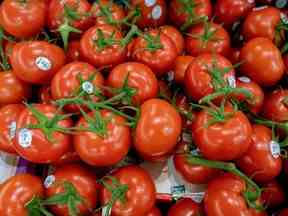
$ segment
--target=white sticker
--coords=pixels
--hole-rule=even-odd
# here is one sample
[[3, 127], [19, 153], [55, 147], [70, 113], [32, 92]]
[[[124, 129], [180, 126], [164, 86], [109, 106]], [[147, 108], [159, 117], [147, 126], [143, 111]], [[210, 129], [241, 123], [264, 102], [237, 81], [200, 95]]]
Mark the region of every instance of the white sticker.
[[21, 147], [26, 148], [30, 147], [32, 142], [32, 134], [30, 130], [26, 128], [21, 128], [23, 129], [20, 129], [19, 133], [18, 142]]
[[279, 158], [280, 156], [280, 151], [281, 151], [279, 143], [274, 141], [271, 141], [270, 144], [270, 151], [273, 157], [275, 158]]
[[197, 203], [202, 203], [203, 200], [205, 195], [205, 192], [199, 192], [197, 193], [193, 193], [191, 194], [191, 198]]
[[[112, 209], [107, 207], [106, 205], [103, 209], [102, 207], [102, 216], [111, 215], [111, 211]], [[107, 212], [108, 211], [110, 212]]]
[[195, 156], [200, 156], [201, 154], [200, 150], [198, 149], [200, 148], [197, 148], [192, 150], [191, 149], [190, 153]]
[[94, 91], [94, 87], [92, 83], [88, 81], [86, 81], [82, 83], [82, 89], [88, 94], [92, 94]]
[[152, 13], [151, 14], [153, 19], [156, 20], [157, 20], [161, 17], [162, 13], [162, 9], [160, 5], [156, 5], [152, 10]]
[[12, 121], [8, 127], [9, 131], [9, 139], [11, 140], [15, 137], [16, 133], [16, 130], [17, 126], [16, 121], [13, 121], [13, 123]]
[[144, 2], [147, 7], [150, 7], [156, 4], [156, 0], [145, 0]]
[[281, 21], [285, 24], [288, 24], [288, 17], [285, 15], [287, 14], [281, 13], [280, 14]]
[[230, 76], [227, 78], [228, 84], [231, 88], [236, 88], [236, 81], [234, 76]]
[[54, 175], [51, 175], [47, 176], [44, 182], [44, 185], [47, 190], [51, 185], [53, 185], [56, 179]]
[[253, 11], [258, 11], [268, 8], [268, 6], [266, 5], [264, 6], [262, 6], [253, 8]]
[[51, 69], [52, 68], [52, 64], [50, 60], [47, 58], [42, 56], [38, 56], [40, 57], [37, 57], [35, 62], [37, 66], [40, 70], [47, 71]]
[[244, 83], [250, 83], [251, 81], [252, 80], [248, 77], [244, 76], [240, 77], [237, 79]]

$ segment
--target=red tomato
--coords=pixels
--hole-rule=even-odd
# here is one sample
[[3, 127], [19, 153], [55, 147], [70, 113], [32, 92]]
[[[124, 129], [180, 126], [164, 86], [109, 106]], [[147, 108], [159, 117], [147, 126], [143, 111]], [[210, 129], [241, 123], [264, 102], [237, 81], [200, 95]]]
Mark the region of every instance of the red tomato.
[[226, 116], [229, 112], [232, 116], [221, 123], [221, 122], [210, 125], [209, 126], [209, 122], [213, 117], [208, 110], [203, 110], [197, 114], [192, 125], [192, 133], [195, 143], [200, 150], [204, 157], [211, 160], [217, 160], [226, 161], [233, 160], [242, 156], [246, 152], [250, 145], [252, 132], [251, 124], [245, 114], [240, 111], [235, 111], [230, 107], [226, 107], [224, 113], [225, 111]]
[[[86, 119], [82, 117], [77, 124], [78, 127], [81, 127], [85, 130], [77, 132], [74, 136], [74, 146], [77, 153], [78, 153], [82, 160], [91, 165], [96, 166], [110, 166], [114, 165], [120, 161], [125, 157], [129, 150], [130, 146], [130, 131], [129, 127], [125, 125], [126, 121], [123, 117], [116, 115], [111, 112], [106, 110], [102, 110], [99, 114], [102, 121], [106, 122], [106, 127], [100, 129], [101, 135], [98, 131], [98, 135], [95, 130], [95, 129], [94, 122], [87, 122], [87, 117]], [[95, 117], [96, 113], [90, 113], [89, 117], [96, 118], [96, 121], [100, 121]]]
[[[184, 81], [185, 87], [187, 92], [192, 99], [196, 101], [200, 100], [201, 98], [210, 94], [214, 92], [214, 88], [212, 84], [213, 79], [211, 74], [220, 72], [221, 77], [225, 80], [228, 86], [228, 79], [232, 79], [235, 80], [235, 73], [229, 60], [222, 56], [217, 54], [210, 54], [208, 53], [200, 55], [193, 60], [190, 64], [186, 71]], [[224, 70], [231, 68], [226, 74]]]
[[59, 160], [53, 163], [53, 164], [57, 165], [70, 164], [68, 163], [80, 162], [81, 160], [79, 156], [74, 149], [74, 148], [71, 147], [69, 151], [64, 154]]
[[193, 201], [192, 199], [188, 198], [183, 198], [179, 200], [173, 205], [169, 208], [167, 216], [197, 216], [201, 215], [201, 209], [198, 204]]
[[25, 107], [24, 105], [20, 104], [11, 104], [5, 106], [0, 109], [0, 150], [9, 153], [16, 153], [13, 146], [12, 139], [14, 138], [16, 131], [16, 122], [18, 117], [21, 112]]
[[25, 38], [34, 36], [41, 31], [45, 24], [46, 8], [46, 4], [44, 0], [31, 0], [21, 1], [9, 0], [5, 0], [1, 2], [0, 13], [0, 24], [2, 28], [10, 34], [16, 37], [21, 38]]
[[174, 81], [180, 84], [184, 84], [185, 77], [185, 73], [187, 69], [190, 64], [194, 59], [194, 57], [190, 56], [178, 56], [175, 60], [174, 69], [172, 70], [174, 75]]
[[14, 215], [23, 216], [27, 216], [28, 212], [25, 205], [35, 197], [43, 197], [44, 193], [44, 189], [41, 181], [38, 177], [27, 174], [19, 174], [12, 177], [1, 185], [0, 192], [0, 216], [10, 216]]
[[164, 156], [168, 154], [173, 150], [176, 145], [181, 132], [181, 117], [174, 107], [166, 101], [159, 99], [150, 99], [143, 103], [140, 110], [141, 112], [140, 117], [137, 124], [134, 139], [134, 145], [138, 153], [147, 160], [151, 160]]
[[288, 216], [288, 208], [284, 208], [286, 209], [282, 209], [279, 215], [280, 216]]
[[284, 203], [286, 199], [284, 191], [284, 189], [281, 184], [280, 184], [276, 181], [272, 181], [268, 183], [263, 185], [263, 191], [261, 195], [261, 198], [266, 206], [270, 208], [276, 207]]
[[[123, 38], [122, 34], [116, 27], [109, 25], [97, 25], [87, 30], [83, 35], [80, 41], [80, 50], [81, 54], [84, 60], [97, 67], [110, 66], [114, 66], [121, 63], [125, 61], [127, 53], [126, 47], [122, 47], [118, 42]], [[112, 40], [114, 43], [109, 44]]]
[[[127, 216], [146, 215], [153, 207], [155, 203], [156, 196], [155, 191], [155, 186], [153, 181], [149, 174], [144, 169], [137, 166], [128, 166], [117, 169], [111, 176], [118, 180], [121, 185], [128, 185], [128, 191], [123, 195], [126, 201], [127, 202], [123, 203], [119, 200], [115, 202], [112, 208], [112, 215], [123, 216]], [[111, 198], [111, 192], [103, 187], [100, 194], [101, 204], [103, 205], [107, 203]], [[111, 183], [111, 181], [106, 181], [107, 184]]]
[[279, 144], [276, 141], [272, 142], [272, 133], [270, 129], [262, 125], [254, 125], [253, 127], [252, 140], [251, 145], [245, 153], [237, 162], [237, 164], [242, 171], [249, 176], [252, 176], [255, 181], [263, 183], [268, 182], [272, 180], [277, 177], [280, 173], [282, 168], [282, 160], [280, 156]]
[[178, 56], [179, 55], [181, 55], [183, 53], [184, 49], [184, 39], [181, 33], [178, 29], [174, 27], [169, 25], [165, 25], [160, 27], [160, 31], [167, 35], [174, 43], [177, 49]]
[[162, 214], [160, 210], [158, 209], [160, 208], [154, 207], [153, 207], [148, 214], [144, 215], [147, 216], [162, 216]]
[[0, 96], [1, 94], [0, 101], [0, 105], [3, 105], [16, 103], [20, 103], [25, 100], [31, 97], [31, 87], [26, 83], [20, 80], [16, 77], [12, 71], [3, 71], [5, 72], [0, 72]]
[[65, 56], [64, 52], [61, 48], [57, 46], [44, 41], [25, 41], [23, 42], [16, 43], [13, 47], [11, 58], [11, 64], [13, 69], [13, 73], [20, 79], [27, 82], [35, 84], [44, 84], [49, 82], [57, 71], [65, 64]]
[[230, 37], [228, 33], [221, 25], [210, 22], [206, 22], [202, 24], [199, 24], [191, 28], [190, 29], [187, 34], [186, 41], [185, 39], [186, 50], [189, 54], [193, 56], [197, 56], [204, 53], [208, 53], [211, 52], [220, 54], [226, 56], [229, 54], [230, 48]]
[[51, 104], [51, 103], [53, 99], [51, 93], [51, 89], [50, 85], [43, 85], [39, 90], [38, 94], [38, 98], [40, 102], [40, 103], [45, 104]]
[[282, 122], [284, 121], [288, 121], [288, 90], [282, 89], [279, 89], [275, 90], [269, 94], [265, 95], [265, 98], [263, 108], [263, 115], [267, 118], [271, 120]]
[[[173, 68], [175, 60], [177, 56], [177, 51], [176, 46], [170, 38], [164, 33], [157, 30], [151, 30], [145, 33], [146, 37], [139, 37], [135, 40], [132, 52], [132, 59], [145, 64], [148, 65], [157, 76], [160, 76], [166, 73]], [[151, 48], [156, 47], [155, 43], [160, 47], [155, 50], [151, 52]], [[153, 42], [149, 41], [152, 38]]]
[[66, 62], [69, 63], [75, 61], [79, 61], [81, 60], [80, 51], [80, 41], [76, 40], [74, 40], [69, 42], [66, 54]]
[[244, 17], [246, 17], [249, 12], [253, 8], [255, 4], [255, 0], [217, 0], [216, 4], [215, 5], [215, 12], [216, 20], [220, 23], [222, 23], [227, 26], [230, 25]]
[[122, 88], [127, 77], [128, 79], [128, 86], [135, 89], [137, 93], [132, 98], [134, 104], [141, 104], [148, 99], [157, 97], [158, 91], [158, 83], [157, 79], [155, 75], [149, 67], [143, 64], [135, 62], [126, 62], [115, 67], [109, 74], [108, 78], [107, 85], [113, 88]]
[[139, 9], [141, 14], [140, 15], [137, 19], [137, 24], [140, 28], [151, 27], [156, 27], [165, 24], [167, 15], [167, 6], [165, 0], [132, 0], [131, 3], [132, 9], [130, 10], [134, 10], [137, 8]]
[[[26, 126], [35, 125], [41, 123], [32, 113], [27, 107], [20, 114], [17, 120], [17, 131], [13, 141], [14, 147], [17, 153], [24, 158], [35, 163], [50, 163], [59, 160], [69, 149], [71, 142], [70, 135], [65, 134], [61, 132], [56, 131], [52, 132], [51, 137], [52, 140], [48, 140], [43, 131], [43, 129], [33, 129]], [[44, 131], [47, 130], [53, 131], [51, 126], [49, 126], [52, 118], [56, 116], [57, 108], [51, 105], [36, 104], [31, 106], [38, 111], [42, 117], [45, 117], [51, 120], [45, 121], [45, 125]], [[72, 126], [71, 120], [67, 118], [68, 119], [61, 120], [52, 126], [56, 127], [68, 128]]]
[[249, 77], [258, 84], [262, 86], [272, 86], [276, 84], [282, 77], [284, 73], [284, 66], [280, 51], [278, 49], [273, 43], [272, 41], [266, 38], [254, 38], [244, 45], [240, 53], [240, 59], [243, 63], [240, 67], [240, 71], [245, 75]]
[[241, 61], [239, 60], [240, 54], [240, 49], [238, 48], [230, 48], [230, 52], [227, 57], [231, 62], [233, 65], [237, 64]]
[[[49, 175], [46, 180], [49, 178], [54, 180], [45, 185], [46, 189], [46, 195], [48, 199], [56, 195], [66, 192], [64, 184], [67, 182], [73, 185], [80, 197], [85, 200], [81, 203], [76, 203], [75, 207], [79, 210], [79, 214], [83, 215], [87, 215], [93, 209], [96, 207], [97, 199], [97, 190], [98, 186], [96, 182], [96, 177], [92, 171], [85, 167], [78, 164], [69, 164], [56, 168], [55, 172]], [[69, 202], [64, 204], [52, 205], [51, 208], [52, 212], [58, 216], [65, 216], [69, 215], [68, 208]]]

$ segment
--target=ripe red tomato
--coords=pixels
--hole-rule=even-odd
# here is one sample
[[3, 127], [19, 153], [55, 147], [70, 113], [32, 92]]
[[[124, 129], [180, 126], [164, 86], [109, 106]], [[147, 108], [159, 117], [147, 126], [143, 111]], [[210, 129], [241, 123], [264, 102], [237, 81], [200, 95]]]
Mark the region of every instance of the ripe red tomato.
[[21, 38], [25, 38], [34, 36], [40, 32], [45, 25], [46, 7], [46, 2], [43, 0], [29, 0], [23, 1], [5, 0], [1, 2], [0, 13], [0, 25], [10, 34], [16, 37]]
[[16, 153], [13, 146], [12, 139], [14, 138], [16, 131], [16, 122], [18, 117], [21, 112], [25, 107], [24, 105], [20, 104], [10, 104], [0, 108], [0, 150], [9, 153]]
[[[98, 128], [98, 135], [96, 132], [97, 129], [95, 125], [99, 120], [95, 116], [98, 114], [94, 113], [87, 114], [90, 118], [90, 122], [86, 119], [82, 117], [77, 124], [77, 127], [81, 127], [84, 129], [76, 133], [73, 138], [74, 140], [74, 146], [77, 153], [78, 153], [82, 160], [91, 165], [96, 166], [110, 166], [114, 165], [120, 161], [125, 157], [129, 150], [130, 146], [130, 131], [129, 126], [125, 125], [126, 121], [124, 118], [106, 110], [101, 110], [99, 114], [101, 119], [105, 124], [104, 128]], [[91, 118], [96, 118], [96, 122], [91, 122]]]
[[148, 214], [144, 215], [147, 216], [162, 216], [162, 214], [160, 210], [158, 209], [160, 208], [154, 207], [153, 207]]
[[[167, 35], [160, 31], [156, 30], [151, 30], [146, 33], [144, 37], [139, 37], [135, 40], [132, 52], [132, 59], [139, 62], [143, 63], [149, 66], [156, 75], [160, 76], [166, 73], [173, 68], [175, 60], [177, 56], [177, 51], [176, 46], [172, 40]], [[156, 50], [152, 51], [151, 52], [151, 48], [155, 48], [156, 45], [159, 46]], [[151, 38], [153, 38], [151, 43]]]
[[178, 55], [181, 55], [183, 53], [184, 49], [184, 39], [180, 31], [176, 28], [170, 25], [160, 26], [160, 31], [167, 35], [174, 43], [176, 47]]
[[204, 22], [206, 23], [196, 25], [196, 26], [190, 28], [190, 29], [187, 34], [187, 36], [185, 40], [186, 50], [189, 54], [193, 56], [197, 56], [204, 53], [208, 53], [211, 52], [220, 54], [226, 56], [229, 54], [230, 48], [230, 37], [228, 33], [221, 25], [211, 22]]
[[73, 147], [72, 145], [70, 148], [58, 161], [54, 162], [53, 161], [53, 165], [57, 165], [55, 166], [62, 165], [72, 163], [80, 162], [81, 160], [79, 156], [76, 152], [74, 148]]
[[12, 104], [16, 103], [20, 103], [25, 100], [31, 97], [31, 86], [26, 83], [20, 80], [16, 77], [12, 71], [2, 71], [4, 72], [0, 72], [0, 96], [1, 94], [0, 101], [0, 105]]
[[143, 103], [140, 110], [141, 112], [140, 117], [137, 124], [134, 139], [134, 144], [135, 148], [140, 155], [147, 160], [152, 160], [164, 156], [168, 154], [173, 150], [176, 145], [181, 132], [181, 117], [173, 106], [167, 102], [161, 99], [150, 99]]
[[279, 215], [280, 216], [288, 216], [288, 208], [284, 208], [286, 209], [282, 209]]
[[255, 181], [263, 183], [268, 182], [272, 180], [277, 177], [280, 173], [282, 168], [282, 160], [280, 156], [280, 148], [278, 143], [272, 140], [272, 133], [270, 129], [262, 125], [253, 125], [252, 141], [248, 149], [245, 153], [237, 162], [237, 164], [242, 171], [249, 176], [252, 176]]
[[128, 86], [135, 89], [136, 93], [132, 99], [134, 104], [141, 104], [148, 99], [157, 97], [158, 91], [158, 83], [157, 79], [155, 75], [149, 67], [143, 64], [135, 62], [126, 62], [115, 67], [109, 74], [107, 82], [107, 85], [113, 88], [123, 88], [126, 78], [128, 78]]
[[27, 82], [35, 84], [45, 84], [49, 82], [57, 71], [65, 64], [65, 54], [63, 50], [59, 47], [53, 44], [43, 41], [25, 41], [23, 42], [16, 43], [13, 47], [11, 58], [11, 64], [13, 69], [13, 73], [20, 79]]
[[200, 206], [191, 199], [189, 198], [183, 198], [179, 200], [173, 205], [169, 208], [167, 216], [196, 216], [201, 215], [201, 210]]
[[288, 90], [282, 89], [278, 89], [266, 95], [265, 94], [265, 98], [263, 108], [263, 115], [267, 118], [271, 120], [282, 122], [284, 121], [288, 121]]
[[41, 87], [38, 92], [38, 99], [40, 103], [45, 104], [51, 104], [51, 103], [53, 99], [51, 93], [51, 89], [50, 85], [45, 85], [41, 86]]
[[[96, 177], [92, 171], [85, 167], [81, 165], [77, 164], [68, 164], [56, 168], [56, 171], [48, 176], [45, 181], [46, 193], [47, 199], [59, 194], [67, 192], [65, 189], [65, 183], [69, 183], [72, 184], [79, 196], [83, 199], [83, 203], [76, 203], [75, 207], [79, 210], [79, 214], [86, 215], [91, 212], [91, 210], [95, 208], [97, 203], [97, 192], [98, 186], [96, 182]], [[50, 208], [53, 213], [58, 216], [65, 216], [69, 215], [68, 209], [69, 203], [67, 203], [60, 205], [62, 204], [52, 205]], [[48, 179], [53, 179], [49, 182]]]
[[28, 212], [25, 205], [35, 197], [40, 197], [40, 198], [44, 196], [44, 189], [41, 181], [38, 177], [28, 174], [19, 174], [12, 177], [1, 185], [0, 192], [0, 216], [10, 216], [14, 215], [23, 216], [27, 216]]
[[178, 56], [175, 60], [174, 69], [172, 70], [174, 75], [174, 79], [176, 83], [183, 84], [184, 84], [185, 76], [186, 71], [191, 62], [194, 60], [194, 57], [190, 56]]
[[[20, 114], [17, 120], [17, 129], [16, 134], [13, 140], [14, 147], [16, 151], [19, 155], [27, 160], [31, 161], [35, 163], [50, 163], [59, 160], [69, 149], [71, 142], [70, 135], [65, 134], [61, 132], [56, 131], [52, 132], [51, 136], [51, 140], [48, 140], [45, 134], [42, 129], [32, 128], [28, 128], [29, 124], [35, 125], [41, 123], [32, 113], [28, 108], [25, 108]], [[57, 108], [51, 105], [40, 104], [36, 104], [31, 106], [39, 112], [42, 117], [40, 118], [44, 118], [44, 116], [50, 120], [45, 122], [45, 126], [44, 131], [51, 130], [53, 131], [51, 125], [48, 125], [51, 123], [51, 119], [57, 114]], [[72, 121], [68, 118], [63, 120], [61, 120], [52, 126], [56, 127], [68, 128], [72, 126]]]
[[74, 40], [69, 42], [66, 54], [66, 62], [69, 63], [75, 61], [81, 61], [80, 50], [80, 41], [76, 40]]
[[263, 187], [263, 191], [261, 195], [261, 200], [263, 200], [263, 202], [267, 207], [272, 208], [276, 207], [284, 203], [286, 199], [285, 192], [284, 194], [284, 189], [281, 184], [274, 180], [261, 186]]
[[[118, 42], [123, 38], [122, 34], [116, 27], [109, 25], [97, 25], [87, 30], [82, 36], [80, 43], [80, 47], [81, 57], [89, 63], [97, 67], [110, 66], [114, 66], [121, 63], [125, 61], [127, 55], [127, 51], [126, 47], [122, 47]], [[108, 43], [114, 41], [110, 44]]]
[[236, 159], [242, 156], [246, 152], [250, 145], [252, 132], [252, 128], [250, 123], [248, 119], [243, 112], [239, 111], [235, 111], [230, 107], [227, 106], [225, 109], [224, 114], [230, 113], [232, 116], [228, 118], [223, 122], [219, 122], [214, 124], [209, 125], [209, 121], [214, 117], [209, 113], [209, 110], [203, 110], [197, 114], [192, 125], [192, 133], [195, 143], [205, 158], [212, 160], [216, 160], [227, 161]]
[[[127, 202], [123, 203], [119, 200], [114, 203], [111, 214], [119, 216], [127, 216], [144, 215], [148, 213], [153, 207], [155, 203], [156, 196], [155, 191], [155, 186], [153, 181], [149, 174], [144, 169], [137, 166], [132, 166], [132, 165], [117, 169], [113, 174], [112, 172], [112, 177], [117, 179], [121, 185], [127, 185], [128, 189], [126, 193], [123, 194], [123, 196], [126, 201]], [[111, 198], [111, 193], [108, 189], [103, 187], [100, 192], [101, 205], [105, 205]], [[106, 181], [108, 184], [112, 181], [108, 180]]]
[[247, 42], [243, 47], [240, 52], [240, 61], [244, 63], [240, 67], [241, 72], [245, 75], [249, 77], [258, 84], [262, 86], [272, 86], [276, 84], [282, 77], [284, 73], [284, 64], [282, 59], [281, 54], [277, 47], [274, 45], [272, 41], [266, 38], [254, 38]]

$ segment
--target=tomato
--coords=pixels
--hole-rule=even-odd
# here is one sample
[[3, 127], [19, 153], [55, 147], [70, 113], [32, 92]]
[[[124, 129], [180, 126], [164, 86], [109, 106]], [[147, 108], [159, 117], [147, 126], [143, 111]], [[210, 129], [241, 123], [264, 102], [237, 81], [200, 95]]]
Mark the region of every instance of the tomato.
[[263, 191], [261, 195], [261, 198], [266, 206], [270, 208], [276, 207], [284, 203], [286, 199], [284, 191], [284, 189], [281, 184], [274, 180], [275, 181], [268, 182], [268, 183], [263, 185]]
[[179, 200], [173, 205], [169, 208], [167, 216], [196, 216], [201, 215], [201, 210], [198, 204], [193, 201], [192, 199], [188, 198], [183, 198]]
[[284, 208], [286, 209], [282, 209], [279, 215], [280, 216], [288, 216], [288, 208]]
[[[160, 31], [156, 30], [151, 30], [145, 33], [146, 37], [139, 37], [135, 40], [132, 52], [132, 59], [139, 62], [143, 63], [150, 67], [154, 73], [158, 76], [160, 76], [166, 73], [173, 68], [175, 60], [177, 56], [177, 51], [176, 47], [174, 43], [167, 35]], [[154, 49], [156, 46], [156, 50], [152, 51], [151, 49]], [[153, 38], [151, 42], [150, 39]]]
[[175, 104], [177, 108], [181, 115], [182, 121], [182, 128], [185, 129], [191, 129], [192, 119], [193, 121], [194, 112], [190, 106], [188, 99], [189, 98], [185, 95], [180, 93], [176, 95], [176, 100]]
[[10, 34], [16, 37], [21, 38], [25, 38], [34, 36], [40, 32], [45, 25], [46, 9], [46, 4], [44, 0], [31, 0], [21, 1], [9, 0], [5, 0], [1, 2], [0, 13], [0, 25]]
[[66, 54], [66, 62], [69, 63], [75, 61], [81, 61], [80, 50], [80, 41], [76, 40], [74, 40], [69, 42]]
[[61, 48], [57, 46], [44, 41], [28, 41], [24, 42], [19, 42], [14, 45], [11, 57], [11, 64], [13, 69], [13, 73], [20, 79], [27, 82], [35, 84], [45, 84], [49, 82], [57, 71], [64, 65], [65, 61], [65, 56], [64, 52]]
[[217, 0], [215, 6], [215, 13], [216, 19], [219, 23], [223, 23], [226, 26], [228, 26], [241, 19], [241, 18], [245, 18], [254, 6], [256, 1], [252, 0]]
[[280, 22], [280, 10], [276, 8], [272, 7], [268, 7], [258, 10], [251, 11], [245, 19], [242, 29], [242, 35], [243, 33], [245, 39], [248, 40], [253, 39], [251, 38], [262, 37], [269, 38], [270, 40], [274, 40], [274, 39], [278, 33], [276, 33], [276, 28], [277, 26]]
[[141, 16], [137, 17], [137, 21], [136, 23], [140, 28], [151, 27], [156, 27], [165, 24], [167, 15], [167, 6], [165, 2], [165, 0], [132, 0], [130, 4], [131, 4], [132, 8], [131, 10], [135, 10], [137, 7], [140, 11], [140, 15]]
[[174, 79], [176, 83], [183, 84], [184, 84], [185, 74], [186, 71], [191, 62], [194, 60], [194, 57], [190, 56], [185, 56], [185, 55], [183, 56], [178, 56], [175, 60], [174, 69], [172, 70], [174, 75]]
[[210, 0], [192, 0], [188, 1], [180, 0], [172, 0], [170, 1], [169, 10], [169, 17], [172, 22], [178, 26], [186, 25], [187, 27], [194, 23], [195, 22], [200, 21], [200, 18], [202, 18], [206, 16], [210, 18], [212, 14], [212, 6]]
[[288, 90], [284, 89], [279, 89], [275, 90], [269, 94], [265, 95], [265, 98], [263, 108], [263, 115], [267, 118], [271, 120], [282, 122], [284, 121], [288, 121]]
[[140, 112], [141, 112], [140, 117], [137, 123], [134, 139], [134, 144], [135, 148], [139, 154], [147, 160], [151, 160], [164, 156], [168, 154], [173, 150], [176, 145], [181, 132], [181, 116], [172, 105], [165, 101], [161, 99], [150, 99], [145, 102], [141, 105]]
[[249, 176], [252, 176], [255, 181], [263, 183], [264, 182], [268, 182], [272, 180], [277, 177], [280, 173], [282, 168], [282, 160], [280, 156], [279, 144], [272, 140], [272, 133], [270, 129], [262, 125], [254, 125], [253, 127], [252, 140], [251, 145], [245, 153], [237, 162], [237, 164], [242, 171]]
[[234, 110], [230, 107], [226, 106], [223, 116], [229, 113], [232, 115], [223, 122], [219, 122], [214, 124], [209, 125], [209, 121], [214, 117], [209, 112], [209, 110], [203, 110], [197, 114], [192, 125], [192, 133], [195, 143], [205, 158], [212, 160], [217, 160], [226, 161], [233, 160], [242, 156], [246, 152], [250, 145], [252, 132], [252, 128], [250, 123], [248, 119], [243, 112]]
[[12, 71], [3, 71], [5, 72], [0, 72], [0, 96], [1, 94], [0, 101], [0, 105], [3, 105], [16, 103], [20, 103], [25, 100], [31, 97], [31, 89], [30, 85], [20, 80], [16, 77]]
[[239, 63], [241, 61], [239, 60], [240, 54], [240, 49], [238, 48], [230, 48], [230, 54], [228, 54], [227, 58], [230, 60], [233, 65], [235, 65]]
[[[48, 199], [56, 195], [66, 192], [64, 184], [68, 182], [73, 185], [80, 197], [85, 200], [81, 203], [76, 203], [75, 207], [79, 210], [79, 214], [83, 215], [87, 215], [91, 210], [95, 208], [97, 203], [97, 192], [98, 186], [96, 182], [96, 177], [92, 171], [85, 167], [81, 165], [77, 164], [69, 164], [57, 167], [55, 172], [49, 175], [46, 179], [45, 183], [46, 191], [46, 195]], [[64, 204], [52, 205], [51, 209], [54, 214], [58, 216], [65, 216], [69, 215], [68, 209], [69, 202]], [[52, 179], [54, 181], [47, 181], [48, 178]]]
[[[78, 127], [82, 127], [83, 131], [77, 132], [74, 136], [74, 146], [76, 151], [79, 155], [82, 160], [91, 165], [96, 166], [110, 166], [114, 165], [120, 161], [125, 157], [129, 150], [130, 146], [130, 131], [129, 126], [125, 125], [126, 121], [124, 118], [106, 110], [101, 110], [98, 114], [100, 119], [96, 118], [97, 113], [89, 113], [90, 121], [82, 117], [77, 124]], [[107, 124], [102, 128], [98, 129], [94, 125], [101, 120], [103, 124]], [[91, 120], [91, 117], [96, 119], [96, 123]]]
[[[17, 129], [16, 134], [13, 140], [14, 147], [17, 153], [22, 157], [29, 161], [36, 163], [50, 163], [59, 160], [69, 149], [71, 142], [70, 135], [65, 134], [59, 131], [55, 131], [53, 128], [57, 127], [68, 128], [72, 126], [72, 121], [68, 118], [64, 119], [52, 124], [51, 121], [54, 116], [55, 119], [55, 115], [59, 115], [59, 111], [57, 114], [57, 108], [51, 105], [39, 104], [31, 105], [36, 111], [42, 118], [48, 118], [44, 121], [39, 121], [28, 107], [23, 110], [18, 117], [17, 122]], [[34, 125], [45, 124], [44, 129], [31, 128], [27, 127], [32, 124]], [[47, 133], [51, 132], [51, 138], [48, 140]]]
[[[114, 66], [121, 63], [125, 61], [127, 53], [126, 47], [122, 47], [117, 41], [123, 39], [122, 33], [115, 27], [110, 25], [97, 25], [92, 27], [85, 32], [82, 36], [80, 43], [80, 52], [84, 60], [93, 65], [97, 67], [110, 66]], [[110, 44], [111, 40], [115, 41]]]
[[13, 146], [12, 141], [15, 135], [16, 131], [16, 121], [20, 113], [25, 107], [24, 105], [20, 104], [10, 104], [0, 108], [0, 150], [9, 153], [16, 153]]
[[186, 50], [189, 54], [193, 56], [197, 56], [204, 53], [210, 52], [217, 53], [222, 55], [227, 56], [230, 50], [230, 37], [227, 31], [220, 25], [215, 23], [209, 22], [204, 22], [203, 24], [199, 24], [194, 27], [190, 28], [190, 29], [187, 34], [187, 36], [185, 40]]
[[[80, 94], [87, 96], [88, 99], [96, 102], [100, 97], [95, 96], [95, 92], [99, 92], [104, 83], [104, 79], [101, 73], [97, 72], [95, 68], [89, 64], [84, 62], [73, 62], [68, 64], [61, 68], [53, 78], [51, 82], [51, 94], [53, 99], [55, 100], [74, 97]], [[66, 111], [75, 112], [79, 111], [79, 106], [74, 104], [65, 106]]]
[[53, 99], [51, 93], [51, 89], [50, 85], [45, 85], [41, 86], [41, 87], [38, 92], [38, 100], [41, 102], [39, 103], [47, 104], [51, 104]]
[[160, 31], [167, 35], [174, 43], [176, 47], [178, 55], [181, 55], [183, 53], [184, 49], [184, 39], [180, 31], [176, 28], [170, 25], [160, 26]]
[[143, 64], [135, 62], [126, 62], [115, 67], [109, 74], [108, 78], [107, 85], [113, 88], [122, 88], [124, 85], [126, 79], [128, 79], [128, 86], [135, 89], [136, 93], [132, 99], [134, 104], [141, 104], [148, 99], [157, 97], [158, 91], [158, 82], [156, 77], [152, 71], [149, 67]]
[[243, 63], [240, 67], [240, 71], [245, 75], [249, 77], [258, 84], [262, 86], [273, 86], [281, 79], [284, 72], [284, 65], [282, 59], [281, 54], [277, 47], [274, 45], [272, 41], [266, 38], [254, 38], [247, 42], [243, 47], [240, 52], [240, 59]]
[[286, 73], [288, 70], [288, 54], [284, 54], [286, 55], [283, 55], [283, 60], [285, 67]]
[[158, 209], [160, 208], [154, 207], [153, 207], [148, 214], [144, 215], [147, 216], [162, 216], [162, 214], [160, 210]]
[[173, 159], [174, 165], [176, 169], [183, 178], [187, 181], [193, 184], [205, 184], [209, 182], [212, 179], [219, 174], [218, 170], [213, 169], [203, 166], [193, 165], [189, 163], [186, 159], [186, 156], [182, 154], [176, 154]]
[[68, 163], [80, 162], [81, 160], [79, 156], [76, 152], [72, 146], [71, 146], [70, 150], [65, 153], [59, 160], [53, 163], [53, 164], [57, 165], [70, 164]]
[[[214, 87], [212, 84], [213, 79], [211, 73], [220, 73], [219, 75], [228, 83], [228, 79], [235, 80], [235, 73], [229, 60], [222, 56], [217, 54], [211, 54], [207, 53], [198, 56], [192, 61], [186, 71], [184, 81], [185, 86], [187, 93], [193, 100], [198, 101], [203, 97], [208, 95], [214, 92]], [[226, 74], [224, 70], [231, 68]]]
[[1, 185], [0, 194], [0, 216], [10, 216], [15, 215], [24, 216], [28, 216], [28, 212], [26, 208], [25, 208], [29, 201], [30, 201], [35, 197], [44, 197], [44, 189], [41, 181], [38, 177], [28, 174], [19, 174], [12, 177]]

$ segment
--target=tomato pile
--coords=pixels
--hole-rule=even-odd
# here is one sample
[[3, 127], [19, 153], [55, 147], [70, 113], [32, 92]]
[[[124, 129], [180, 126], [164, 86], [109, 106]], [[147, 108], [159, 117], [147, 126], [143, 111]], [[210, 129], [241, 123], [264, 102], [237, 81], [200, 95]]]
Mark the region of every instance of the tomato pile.
[[[288, 64], [288, 2], [284, 0], [132, 0], [128, 1], [96, 0], [3, 0], [0, 4], [0, 115], [0, 150], [44, 167], [50, 166], [54, 169], [43, 179], [39, 176], [27, 173], [15, 175], [0, 185], [0, 216], [159, 216], [163, 215], [174, 216], [245, 216], [288, 215], [287, 183], [288, 175]], [[199, 203], [188, 197], [177, 197], [177, 202], [159, 207], [155, 182], [150, 173], [139, 165], [143, 162], [162, 163], [171, 159], [179, 175], [192, 185], [207, 185], [203, 201]]]

